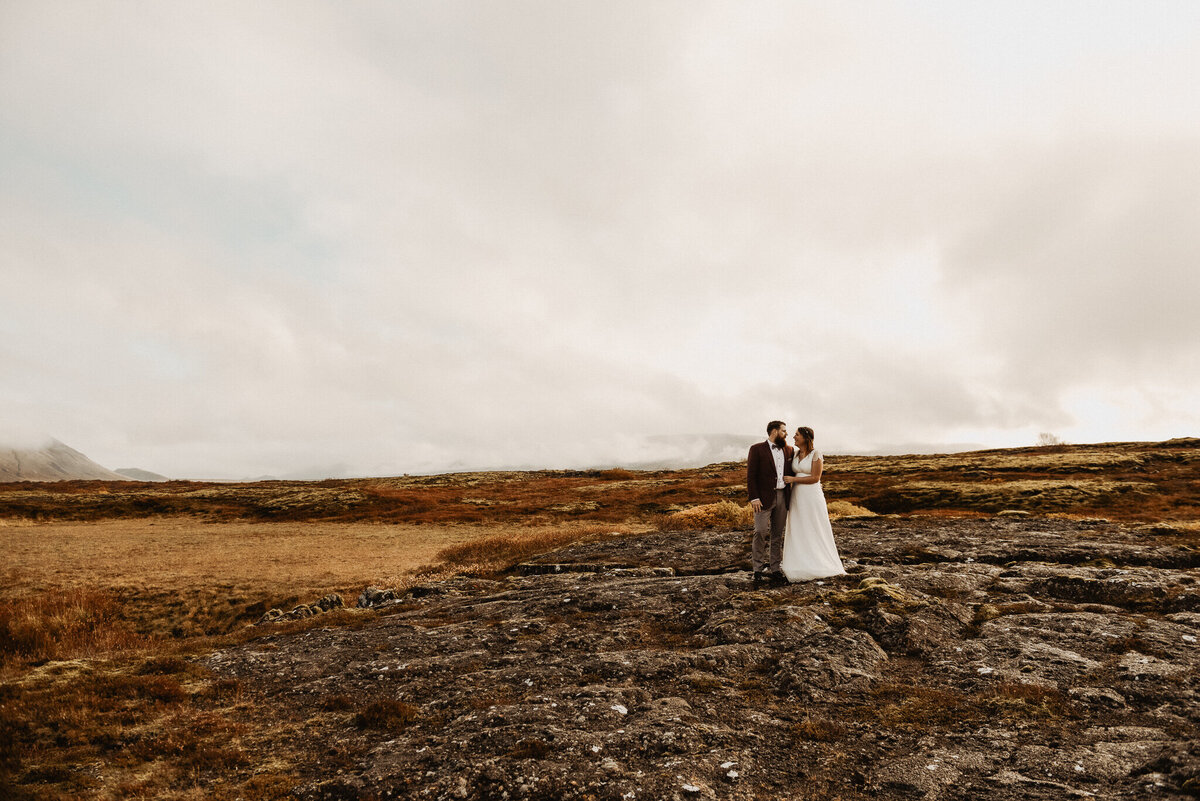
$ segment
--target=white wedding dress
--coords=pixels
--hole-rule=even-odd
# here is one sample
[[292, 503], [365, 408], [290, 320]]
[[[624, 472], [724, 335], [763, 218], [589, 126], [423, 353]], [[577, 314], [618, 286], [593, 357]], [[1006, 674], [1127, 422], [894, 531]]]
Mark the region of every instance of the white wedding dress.
[[[791, 583], [845, 574], [834, 540], [822, 487], [819, 482], [814, 484], [793, 484], [786, 523], [781, 570]], [[796, 476], [807, 476], [812, 474], [813, 461], [821, 455], [814, 449], [802, 459], [793, 458], [793, 466]]]

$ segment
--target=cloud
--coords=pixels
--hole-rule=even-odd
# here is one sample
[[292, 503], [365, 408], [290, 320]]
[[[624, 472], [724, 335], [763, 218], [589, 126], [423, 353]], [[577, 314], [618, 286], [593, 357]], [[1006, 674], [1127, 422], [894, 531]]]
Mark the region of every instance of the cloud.
[[1002, 182], [986, 207], [987, 215], [964, 227], [945, 253], [946, 282], [961, 305], [975, 310], [973, 341], [994, 354], [997, 384], [1036, 407], [1053, 409], [1063, 397], [1089, 389], [1094, 396], [1123, 396], [1136, 387], [1150, 398], [1182, 388], [1195, 399], [1198, 387], [1191, 366], [1200, 360], [1200, 342], [1188, 333], [1194, 316], [1190, 299], [1200, 292], [1200, 281], [1193, 263], [1200, 239], [1192, 222], [1200, 212], [1199, 173], [1187, 154], [1194, 146], [1171, 138], [1160, 141], [1077, 141], [1052, 150], [1034, 151]]
[[951, 5], [906, 10], [805, 4], [324, 3], [94, 6], [13, 2], [0, 9], [0, 215], [6, 290], [0, 302], [0, 413], [16, 428], [49, 432], [99, 460], [175, 475], [258, 475], [340, 463], [353, 472], [398, 472], [449, 465], [584, 465], [643, 458], [650, 436], [747, 431], [781, 414], [817, 427], [826, 449], [865, 450], [899, 442], [1023, 444], [1041, 430], [1110, 439], [1187, 433], [1200, 407], [1188, 299], [1197, 293], [1194, 149], [1200, 118], [1188, 96], [1200, 67], [1183, 31], [1196, 9], [1167, 3], [1129, 18], [1119, 5], [1070, 10], [1023, 6], [967, 14]]

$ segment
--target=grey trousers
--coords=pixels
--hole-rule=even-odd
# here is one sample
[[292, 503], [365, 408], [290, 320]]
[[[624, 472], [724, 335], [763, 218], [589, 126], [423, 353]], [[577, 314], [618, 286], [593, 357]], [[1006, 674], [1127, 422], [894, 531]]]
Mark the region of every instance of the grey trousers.
[[[779, 572], [782, 556], [783, 538], [787, 515], [786, 490], [776, 490], [775, 502], [771, 509], [764, 509], [754, 514], [754, 531], [752, 545], [752, 562], [754, 571], [759, 572], [769, 568], [773, 572]], [[769, 543], [769, 562], [768, 559], [768, 541]]]

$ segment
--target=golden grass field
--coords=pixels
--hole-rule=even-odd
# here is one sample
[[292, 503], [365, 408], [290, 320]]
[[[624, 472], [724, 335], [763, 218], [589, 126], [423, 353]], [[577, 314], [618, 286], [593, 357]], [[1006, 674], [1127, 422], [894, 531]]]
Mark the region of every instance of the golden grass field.
[[441, 549], [473, 539], [493, 530], [471, 525], [386, 525], [366, 523], [206, 523], [186, 518], [8, 525], [0, 528], [7, 554], [4, 583], [8, 591], [36, 590], [51, 586], [97, 585], [141, 589], [178, 589], [194, 586], [230, 586], [243, 589], [315, 592], [370, 583], [391, 586], [420, 566], [431, 564]]
[[191, 517], [83, 522], [0, 521], [0, 537], [7, 554], [0, 585], [0, 799], [272, 799], [285, 797], [295, 781], [254, 754], [289, 738], [261, 718], [237, 681], [219, 680], [188, 658], [230, 643], [328, 625], [359, 626], [378, 613], [348, 608], [305, 620], [259, 627], [251, 625], [266, 609], [312, 601], [329, 592], [342, 592], [349, 607], [367, 584], [397, 589], [463, 572], [485, 572], [584, 537], [620, 536], [649, 528], [643, 524], [564, 523], [547, 525], [202, 522]]
[[645, 529], [623, 525], [571, 524], [540, 526], [446, 524], [436, 525], [349, 523], [206, 523], [185, 517], [87, 522], [0, 524], [7, 555], [1, 580], [0, 613], [18, 603], [24, 608], [69, 592], [101, 593], [118, 605], [124, 622], [139, 635], [179, 637], [222, 634], [253, 621], [270, 607], [286, 608], [336, 591], [350, 604], [366, 585], [400, 589], [432, 575], [457, 570], [494, 568], [497, 559], [549, 547], [591, 534]]

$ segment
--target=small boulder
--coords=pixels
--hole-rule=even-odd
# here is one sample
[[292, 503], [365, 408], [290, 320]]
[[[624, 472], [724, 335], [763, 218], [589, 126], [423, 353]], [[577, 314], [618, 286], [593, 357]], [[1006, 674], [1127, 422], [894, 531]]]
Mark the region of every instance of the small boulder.
[[398, 600], [395, 590], [389, 589], [383, 589], [372, 586], [368, 586], [360, 594], [357, 600], [357, 606], [360, 608], [371, 608], [381, 606], [387, 603]]
[[341, 595], [337, 593], [332, 593], [325, 596], [312, 605], [324, 612], [330, 611], [336, 608], [342, 608], [345, 606], [344, 601]]
[[267, 623], [276, 622], [280, 620], [284, 617], [284, 612], [280, 609], [276, 608], [272, 608], [262, 615], [255, 625], [261, 625]]

